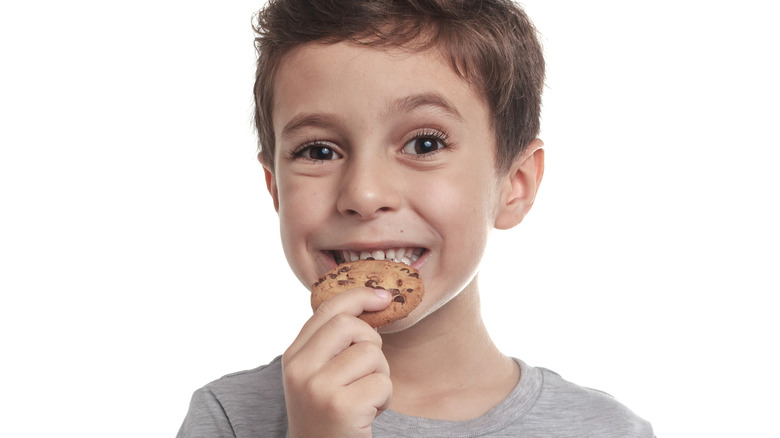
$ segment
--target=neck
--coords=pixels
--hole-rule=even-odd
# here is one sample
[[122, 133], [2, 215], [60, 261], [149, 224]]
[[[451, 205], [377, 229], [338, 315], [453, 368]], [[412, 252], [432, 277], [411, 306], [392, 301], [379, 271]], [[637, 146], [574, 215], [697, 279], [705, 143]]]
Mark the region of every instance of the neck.
[[394, 390], [390, 408], [401, 413], [422, 417], [453, 420], [463, 420], [479, 416], [504, 399], [514, 389], [519, 377], [519, 369], [513, 360], [502, 355], [490, 338], [481, 317], [476, 277], [457, 297], [409, 329], [396, 333], [383, 335], [383, 350], [390, 366]]

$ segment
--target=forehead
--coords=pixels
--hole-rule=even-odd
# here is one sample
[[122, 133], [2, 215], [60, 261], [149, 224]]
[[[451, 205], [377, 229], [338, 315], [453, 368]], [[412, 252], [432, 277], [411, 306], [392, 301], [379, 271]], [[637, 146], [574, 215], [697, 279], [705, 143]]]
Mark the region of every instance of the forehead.
[[486, 122], [488, 118], [487, 106], [481, 96], [470, 83], [456, 73], [438, 50], [432, 49], [417, 51], [366, 47], [344, 42], [333, 44], [308, 43], [287, 54], [281, 61], [274, 87], [273, 125], [277, 138], [287, 122], [301, 114], [315, 113], [360, 116], [395, 113], [417, 108], [421, 103], [468, 122]]

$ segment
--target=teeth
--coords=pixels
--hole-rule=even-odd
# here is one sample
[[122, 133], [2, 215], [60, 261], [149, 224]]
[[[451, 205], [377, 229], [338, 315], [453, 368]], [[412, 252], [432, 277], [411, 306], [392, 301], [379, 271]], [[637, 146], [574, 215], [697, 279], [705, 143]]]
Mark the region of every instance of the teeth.
[[349, 250], [342, 250], [337, 253], [343, 261], [352, 261], [372, 259], [377, 260], [387, 260], [397, 262], [402, 262], [409, 265], [417, 261], [425, 249], [419, 248], [390, 248], [392, 249], [356, 252]]

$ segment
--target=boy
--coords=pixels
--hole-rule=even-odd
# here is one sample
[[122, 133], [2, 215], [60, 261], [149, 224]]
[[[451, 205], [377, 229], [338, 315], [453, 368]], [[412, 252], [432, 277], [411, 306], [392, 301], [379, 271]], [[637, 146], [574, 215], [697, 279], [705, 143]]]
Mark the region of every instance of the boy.
[[196, 392], [179, 437], [242, 437], [547, 436], [652, 437], [651, 426], [607, 395], [570, 384], [551, 372], [502, 355], [490, 340], [480, 316], [477, 270], [491, 228], [508, 229], [518, 224], [531, 207], [543, 175], [544, 155], [538, 135], [544, 63], [534, 29], [523, 12], [508, 0], [275, 0], [258, 15], [258, 65], [255, 89], [256, 119], [267, 186], [279, 217], [283, 245], [290, 267], [306, 287], [353, 253], [383, 258], [391, 253], [415, 254], [408, 262], [420, 271], [426, 290], [422, 304], [407, 317], [375, 331], [356, 316], [387, 307], [391, 298], [381, 290], [355, 288], [334, 297], [317, 308], [283, 356], [261, 368], [224, 377]]

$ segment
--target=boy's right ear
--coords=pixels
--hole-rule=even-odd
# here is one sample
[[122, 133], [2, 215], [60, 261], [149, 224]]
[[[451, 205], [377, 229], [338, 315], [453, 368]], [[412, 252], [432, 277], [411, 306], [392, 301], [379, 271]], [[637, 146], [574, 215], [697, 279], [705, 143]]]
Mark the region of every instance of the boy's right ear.
[[260, 154], [258, 154], [258, 159], [263, 167], [265, 178], [267, 188], [273, 200], [274, 208], [278, 212], [279, 208], [278, 191], [275, 176], [271, 167], [261, 158]]

